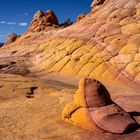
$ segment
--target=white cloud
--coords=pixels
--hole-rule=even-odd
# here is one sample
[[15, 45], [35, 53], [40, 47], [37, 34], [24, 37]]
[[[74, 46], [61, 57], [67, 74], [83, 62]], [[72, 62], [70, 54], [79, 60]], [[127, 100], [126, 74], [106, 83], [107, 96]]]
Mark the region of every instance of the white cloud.
[[0, 37], [6, 37], [7, 35], [6, 34], [4, 35], [5, 34], [0, 34]]
[[4, 21], [0, 21], [0, 24], [6, 24], [6, 22]]
[[[18, 24], [20, 26], [25, 26], [29, 25], [25, 22], [18, 22], [20, 23], [14, 22], [9, 21], [11, 22], [1, 21], [0, 20], [0, 24], [10, 25], [14, 25]], [[29, 13], [24, 13], [27, 15]], [[12, 29], [14, 28], [12, 27], [11, 27]]]
[[16, 22], [12, 22], [0, 21], [0, 24], [4, 24], [13, 25], [18, 24]]
[[23, 22], [19, 23], [19, 26], [27, 26], [27, 23], [26, 22]]
[[18, 23], [15, 22], [7, 22], [8, 25], [14, 25]]

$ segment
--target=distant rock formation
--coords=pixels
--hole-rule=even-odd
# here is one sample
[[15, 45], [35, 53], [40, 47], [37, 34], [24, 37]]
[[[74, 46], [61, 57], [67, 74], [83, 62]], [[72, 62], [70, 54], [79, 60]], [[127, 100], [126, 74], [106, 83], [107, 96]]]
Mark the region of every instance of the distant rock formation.
[[16, 39], [20, 36], [16, 35], [18, 34], [12, 33], [8, 35], [6, 41], [4, 45], [8, 45], [15, 41], [16, 41]]
[[58, 20], [56, 16], [53, 11], [49, 10], [46, 11], [46, 13], [43, 13], [40, 9], [39, 12], [38, 10], [34, 16], [33, 20], [31, 22], [30, 26], [26, 32], [27, 33], [31, 32], [31, 33], [35, 32], [46, 31], [49, 29], [53, 28], [57, 28], [59, 25]]
[[77, 22], [78, 22], [86, 16], [85, 14], [80, 14], [77, 18]]
[[40, 10], [38, 10], [35, 14], [33, 20], [41, 18], [43, 15], [44, 17], [44, 13]]
[[92, 8], [95, 6], [103, 4], [105, 0], [94, 0], [91, 5], [91, 9]]

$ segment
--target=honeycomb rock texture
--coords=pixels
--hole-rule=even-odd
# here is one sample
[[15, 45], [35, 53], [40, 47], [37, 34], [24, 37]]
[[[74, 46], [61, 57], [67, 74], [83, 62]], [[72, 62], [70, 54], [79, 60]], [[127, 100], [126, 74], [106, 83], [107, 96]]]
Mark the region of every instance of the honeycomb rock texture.
[[[121, 85], [120, 84], [124, 83], [133, 87], [139, 87], [140, 79], [140, 25], [140, 2], [137, 0], [122, 0], [124, 1], [116, 0], [106, 0], [105, 2], [97, 7], [93, 8], [91, 13], [87, 14], [84, 19], [71, 26], [64, 29], [52, 30], [47, 31], [43, 33], [33, 33], [30, 35], [27, 34], [22, 36], [19, 40], [14, 43], [14, 48], [2, 49], [0, 51], [0, 56], [3, 60], [6, 56], [13, 57], [21, 56], [28, 57], [27, 61], [24, 62], [26, 66], [30, 62], [32, 63], [32, 67], [28, 66], [32, 73], [40, 74], [54, 73], [56, 72], [61, 74], [80, 78], [87, 77], [92, 77], [105, 83], [109, 83], [108, 82]], [[38, 18], [42, 17], [41, 10], [34, 18]]]

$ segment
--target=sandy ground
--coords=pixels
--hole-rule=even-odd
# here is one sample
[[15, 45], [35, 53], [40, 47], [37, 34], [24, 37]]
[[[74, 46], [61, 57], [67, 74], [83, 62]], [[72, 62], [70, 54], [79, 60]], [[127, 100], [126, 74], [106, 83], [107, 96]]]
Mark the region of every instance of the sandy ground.
[[[76, 84], [71, 84], [65, 83], [58, 81], [54, 81], [50, 79], [46, 79], [45, 83], [40, 81], [33, 78], [25, 78], [21, 76], [5, 75], [1, 74], [0, 77], [1, 78], [0, 83], [0, 140], [39, 140], [43, 139], [50, 140], [87, 140], [85, 139], [94, 140], [119, 140], [123, 139], [128, 140], [140, 140], [140, 129], [134, 132], [126, 135], [118, 135], [106, 133], [92, 132], [67, 123], [61, 120], [61, 114], [63, 109], [66, 104], [73, 100], [73, 96], [77, 88]], [[137, 121], [140, 121], [138, 112], [140, 112], [140, 96], [130, 96], [115, 96], [115, 100], [128, 111], [135, 113]], [[32, 93], [31, 92], [31, 88], [36, 87]]]

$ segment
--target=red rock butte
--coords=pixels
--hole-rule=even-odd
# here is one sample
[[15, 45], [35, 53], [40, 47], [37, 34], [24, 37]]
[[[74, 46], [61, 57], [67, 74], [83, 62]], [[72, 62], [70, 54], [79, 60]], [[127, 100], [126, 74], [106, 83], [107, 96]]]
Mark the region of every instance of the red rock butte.
[[41, 139], [45, 138], [52, 139], [80, 139], [78, 140], [85, 139], [113, 139], [140, 139], [140, 133], [139, 129], [132, 133], [125, 135], [117, 135], [99, 132], [91, 132], [72, 125], [68, 124], [61, 120], [61, 113], [66, 104], [72, 101], [78, 84], [79, 79], [87, 77], [97, 79], [105, 85], [109, 92], [113, 101], [123, 108], [127, 112], [131, 112], [134, 116], [137, 122], [140, 123], [139, 113], [140, 111], [140, 49], [140, 0], [100, 0], [92, 3], [91, 6], [91, 12], [85, 15], [80, 17], [80, 20], [69, 27], [63, 28], [59, 25], [57, 18], [54, 13], [50, 10], [44, 13], [40, 10], [36, 13], [27, 31], [20, 37], [13, 42], [0, 48], [0, 99], [2, 102], [0, 108], [0, 124], [3, 126], [0, 126], [0, 139], [20, 139], [24, 137], [26, 139]]

